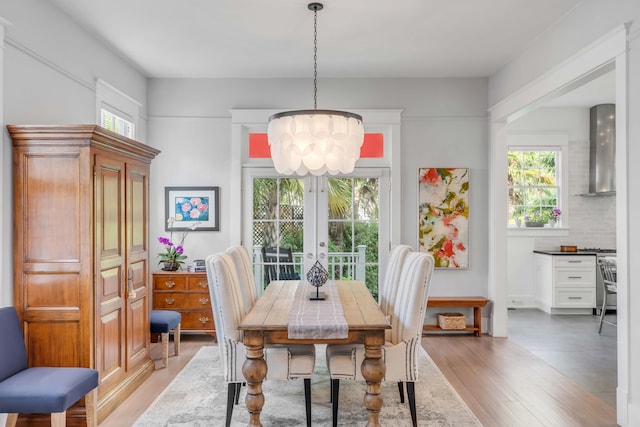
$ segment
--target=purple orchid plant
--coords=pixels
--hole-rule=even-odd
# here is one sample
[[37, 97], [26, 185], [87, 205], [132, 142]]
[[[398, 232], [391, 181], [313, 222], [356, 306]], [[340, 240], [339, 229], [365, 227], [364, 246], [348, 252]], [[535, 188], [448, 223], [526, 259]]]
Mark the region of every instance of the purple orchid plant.
[[158, 254], [159, 261], [158, 264], [165, 263], [173, 263], [177, 268], [181, 268], [187, 258], [184, 254], [184, 249], [183, 244], [188, 232], [196, 229], [200, 222], [193, 223], [189, 228], [182, 232], [180, 240], [178, 244], [174, 244], [172, 241], [173, 225], [174, 220], [171, 218], [168, 220], [169, 224], [169, 229], [171, 229], [171, 233], [169, 238], [163, 237], [158, 237], [158, 242], [164, 245], [165, 251]]

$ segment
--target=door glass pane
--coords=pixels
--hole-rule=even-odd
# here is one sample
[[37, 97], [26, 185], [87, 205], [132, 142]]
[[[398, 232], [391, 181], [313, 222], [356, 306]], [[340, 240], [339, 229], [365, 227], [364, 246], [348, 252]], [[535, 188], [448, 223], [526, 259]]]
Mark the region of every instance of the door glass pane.
[[329, 192], [328, 211], [329, 222], [328, 226], [329, 256], [328, 267], [330, 279], [354, 279], [364, 281], [371, 292], [377, 299], [378, 279], [377, 271], [378, 259], [378, 234], [379, 178], [329, 178], [328, 183]]
[[253, 178], [253, 235], [254, 263], [258, 270], [257, 277], [262, 277], [264, 287], [272, 280], [299, 279], [302, 269], [301, 265], [303, 248], [304, 212], [304, 180], [296, 178]]

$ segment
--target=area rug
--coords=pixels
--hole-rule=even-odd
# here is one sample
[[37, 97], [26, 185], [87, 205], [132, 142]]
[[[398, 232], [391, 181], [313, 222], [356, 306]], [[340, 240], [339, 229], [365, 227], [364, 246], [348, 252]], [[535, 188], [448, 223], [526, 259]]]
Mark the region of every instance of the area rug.
[[[187, 427], [224, 426], [227, 387], [222, 379], [223, 373], [218, 348], [214, 346], [205, 346], [200, 349], [192, 359], [135, 423], [135, 427]], [[482, 426], [425, 352], [421, 349], [419, 372], [420, 376], [415, 388], [418, 426], [449, 426], [453, 427]], [[264, 426], [292, 427], [305, 425], [303, 380], [288, 381], [266, 381], [263, 385], [265, 403], [260, 419]], [[316, 366], [312, 380], [312, 425], [317, 426], [331, 426], [330, 384], [325, 361], [323, 346], [317, 346]], [[366, 410], [363, 405], [365, 386], [363, 382], [342, 380], [340, 387], [339, 426], [365, 426], [367, 421]], [[380, 424], [388, 426], [411, 426], [411, 418], [408, 403], [400, 404], [397, 384], [383, 382], [382, 389], [384, 404], [380, 417]], [[240, 402], [233, 410], [232, 426], [247, 426], [249, 417], [243, 402], [247, 387], [243, 387]]]

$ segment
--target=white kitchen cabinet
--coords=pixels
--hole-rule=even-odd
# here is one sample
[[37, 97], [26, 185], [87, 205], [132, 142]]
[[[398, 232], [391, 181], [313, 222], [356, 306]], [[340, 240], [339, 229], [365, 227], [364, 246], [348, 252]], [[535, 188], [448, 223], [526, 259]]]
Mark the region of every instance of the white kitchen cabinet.
[[591, 314], [596, 304], [596, 257], [592, 255], [554, 255], [535, 253], [536, 265], [536, 304], [539, 309], [552, 314]]

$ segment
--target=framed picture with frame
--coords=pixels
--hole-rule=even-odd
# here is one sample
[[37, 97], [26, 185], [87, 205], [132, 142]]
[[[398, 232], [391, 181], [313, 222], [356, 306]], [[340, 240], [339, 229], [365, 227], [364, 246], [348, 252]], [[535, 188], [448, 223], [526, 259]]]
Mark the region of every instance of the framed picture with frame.
[[436, 269], [469, 269], [469, 168], [419, 168], [418, 175], [419, 198], [418, 203], [418, 247], [420, 251], [433, 254]]
[[219, 187], [165, 187], [165, 230], [170, 231], [191, 229], [193, 231], [219, 231]]

